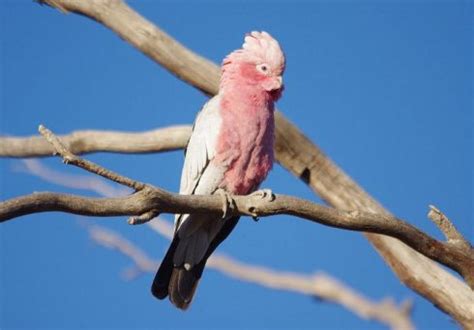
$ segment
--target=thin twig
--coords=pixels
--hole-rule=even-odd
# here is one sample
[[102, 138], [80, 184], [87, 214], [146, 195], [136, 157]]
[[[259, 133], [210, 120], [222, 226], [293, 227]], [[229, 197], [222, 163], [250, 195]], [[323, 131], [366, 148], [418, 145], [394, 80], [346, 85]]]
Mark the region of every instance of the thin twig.
[[144, 189], [146, 186], [145, 184], [118, 174], [94, 163], [83, 159], [70, 152], [57, 136], [56, 136], [48, 129], [41, 124], [38, 129], [40, 133], [54, 148], [56, 153], [62, 157], [65, 164], [70, 164], [76, 166], [92, 173], [94, 173], [110, 180], [129, 187], [137, 191]]

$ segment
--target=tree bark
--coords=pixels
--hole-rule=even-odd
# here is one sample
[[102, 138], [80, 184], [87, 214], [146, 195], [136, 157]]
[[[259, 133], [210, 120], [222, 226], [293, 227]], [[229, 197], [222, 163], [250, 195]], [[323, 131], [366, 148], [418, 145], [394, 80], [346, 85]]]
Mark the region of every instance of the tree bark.
[[[177, 76], [209, 95], [215, 94], [218, 88], [219, 70], [216, 65], [185, 48], [121, 1], [117, 0], [80, 1], [74, 0], [44, 0], [44, 2], [65, 12], [72, 12], [87, 16], [108, 27], [118, 35]], [[386, 216], [390, 216], [389, 212], [370, 196], [327, 157], [293, 125], [286, 120], [279, 112], [276, 117], [277, 127], [276, 151], [279, 162], [295, 175], [303, 180], [322, 198], [331, 205], [342, 210], [358, 209], [362, 211], [377, 213]], [[398, 240], [381, 235], [367, 234], [366, 236], [400, 279], [408, 286], [432, 302], [467, 328], [474, 327], [474, 294], [464, 283]]]

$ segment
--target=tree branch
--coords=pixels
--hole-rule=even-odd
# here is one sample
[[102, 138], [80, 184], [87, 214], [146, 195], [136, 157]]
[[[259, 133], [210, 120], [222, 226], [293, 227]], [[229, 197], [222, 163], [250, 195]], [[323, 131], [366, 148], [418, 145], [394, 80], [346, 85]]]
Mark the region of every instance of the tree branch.
[[[56, 136], [44, 126], [40, 126], [39, 131], [53, 146], [64, 162], [75, 165], [92, 173], [98, 174], [110, 180], [135, 189], [137, 193], [125, 198], [111, 199], [92, 199], [69, 195], [51, 194], [35, 194], [10, 200], [0, 204], [0, 221], [9, 220], [14, 216], [43, 211], [42, 204], [49, 211], [60, 211], [85, 215], [107, 216], [114, 215], [131, 215], [130, 223], [134, 224], [143, 223], [150, 220], [159, 213], [172, 213], [176, 214], [193, 213], [222, 213], [221, 199], [217, 196], [181, 195], [173, 194], [158, 188], [140, 183], [112, 172], [100, 166], [72, 154]], [[403, 220], [387, 215], [356, 211], [346, 212], [319, 205], [306, 200], [284, 195], [276, 195], [275, 199], [271, 201], [256, 195], [234, 196], [235, 208], [232, 215], [247, 215], [263, 217], [279, 214], [291, 215], [328, 226], [355, 231], [361, 231], [388, 235], [398, 239], [424, 255], [445, 265], [455, 270], [467, 280], [474, 279], [474, 254], [471, 246], [463, 247], [434, 239]], [[123, 206], [130, 204], [134, 205], [133, 212]], [[474, 282], [468, 283], [474, 288]]]
[[146, 190], [143, 190], [127, 197], [103, 198], [91, 198], [68, 194], [61, 194], [49, 192], [41, 192], [15, 198], [0, 202], [0, 222], [5, 222], [12, 219], [30, 214], [46, 212], [63, 212], [88, 216], [114, 216], [133, 215], [140, 214], [141, 210], [146, 209], [145, 205], [149, 202]]
[[[341, 305], [351, 312], [364, 319], [375, 320], [387, 325], [392, 329], [408, 330], [414, 328], [410, 318], [411, 302], [406, 301], [399, 307], [390, 299], [385, 299], [379, 302], [374, 302], [327, 274], [319, 273], [312, 275], [301, 275], [296, 273], [282, 272], [259, 266], [243, 263], [232, 258], [215, 252], [207, 261], [207, 268], [214, 269], [229, 277], [256, 284], [273, 289], [288, 291], [311, 296], [326, 301]], [[134, 244], [121, 236], [117, 233], [96, 225], [89, 227], [89, 234], [96, 243], [111, 250], [115, 250], [131, 259], [134, 264], [134, 268], [127, 271], [128, 277], [138, 275], [144, 272], [154, 273], [158, 266], [158, 262], [154, 261], [143, 251]], [[167, 231], [173, 231], [165, 221], [156, 220], [152, 223], [160, 224]]]
[[[327, 226], [354, 231], [361, 231], [388, 235], [398, 239], [424, 255], [445, 265], [455, 270], [466, 278], [470, 278], [474, 270], [474, 255], [471, 247], [464, 249], [445, 242], [441, 242], [429, 236], [403, 220], [389, 216], [363, 212], [346, 212], [316, 204], [306, 200], [284, 195], [276, 195], [274, 200], [270, 202], [255, 196], [233, 196], [236, 206], [231, 215], [237, 215], [265, 217], [281, 214], [291, 215]], [[8, 221], [16, 217], [39, 212], [57, 211], [90, 216], [137, 216], [149, 221], [152, 217], [148, 214], [168, 213], [177, 214], [191, 213], [222, 214], [222, 202], [220, 196], [188, 195], [173, 194], [158, 188], [147, 186], [138, 192], [126, 197], [108, 198], [89, 198], [72, 195], [49, 193], [38, 193], [16, 198], [0, 203], [0, 222]]]
[[38, 129], [41, 135], [53, 146], [55, 153], [59, 154], [62, 158], [64, 163], [74, 165], [81, 168], [110, 180], [129, 187], [137, 191], [141, 190], [145, 188], [145, 184], [128, 178], [113, 172], [102, 167], [92, 162], [88, 161], [76, 156], [66, 148], [66, 146], [48, 129], [41, 124]]
[[[191, 133], [191, 126], [187, 125], [182, 125], [152, 130], [145, 132], [128, 133], [124, 132], [110, 131], [101, 131], [89, 130], [73, 132], [65, 136], [60, 136], [61, 140], [68, 149], [73, 153], [77, 155], [95, 152], [134, 153], [148, 153], [169, 151], [181, 149], [185, 146]], [[53, 147], [44, 139], [38, 136], [32, 136], [30, 137], [0, 137], [0, 157], [40, 157], [51, 156], [54, 152]]]
[[[228, 276], [274, 289], [290, 291], [316, 297], [321, 300], [339, 304], [364, 319], [376, 320], [387, 325], [393, 329], [402, 329], [406, 330], [414, 328], [410, 316], [413, 304], [411, 300], [406, 300], [398, 307], [391, 298], [386, 298], [379, 302], [373, 302], [359, 293], [327, 274], [318, 273], [311, 277], [293, 274], [283, 273], [261, 267], [243, 264], [231, 258], [215, 252], [208, 261], [207, 268], [212, 268]], [[88, 227], [91, 238], [100, 245], [110, 249], [118, 251], [132, 260], [134, 265], [122, 271], [125, 278], [130, 280], [140, 275], [144, 272], [155, 272], [158, 265], [139, 248], [116, 233], [99, 226], [95, 225]], [[47, 181], [74, 188], [90, 190], [107, 197], [123, 195], [124, 191], [94, 178], [67, 175], [64, 182], [65, 175], [61, 172], [52, 170], [33, 160], [24, 160], [27, 166], [26, 171]], [[170, 241], [174, 233], [173, 226], [159, 217], [147, 223], [152, 230]], [[85, 187], [83, 181], [90, 179], [96, 179]], [[263, 275], [258, 271], [250, 271], [255, 269], [266, 271]], [[303, 288], [307, 290], [297, 290]]]
[[469, 248], [470, 244], [462, 235], [456, 228], [453, 223], [449, 219], [449, 218], [442, 213], [439, 209], [432, 205], [428, 205], [430, 209], [428, 213], [428, 217], [432, 220], [445, 236], [448, 242], [448, 243], [461, 245]]
[[[87, 16], [108, 27], [138, 49], [179, 77], [208, 94], [216, 93], [218, 84], [219, 72], [216, 66], [185, 48], [134, 11], [120, 0], [77, 1], [73, 0], [44, 0], [49, 4], [66, 12], [73, 12]], [[297, 129], [277, 112], [277, 133], [276, 146], [277, 156], [281, 164], [303, 180], [326, 201], [334, 207], [346, 210], [357, 208], [365, 211], [385, 214], [389, 213], [343, 172]], [[466, 327], [471, 327], [474, 322], [474, 312], [471, 307], [474, 302], [474, 294], [465, 284], [429, 260], [425, 258], [398, 241], [387, 237], [376, 235], [367, 235], [367, 237], [403, 282], [417, 292], [431, 301]]]

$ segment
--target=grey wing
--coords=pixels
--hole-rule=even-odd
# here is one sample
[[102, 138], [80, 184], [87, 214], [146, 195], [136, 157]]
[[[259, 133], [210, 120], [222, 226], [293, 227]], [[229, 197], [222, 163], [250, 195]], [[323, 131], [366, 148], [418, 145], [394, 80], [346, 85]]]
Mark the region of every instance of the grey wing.
[[[198, 115], [196, 119], [190, 139], [187, 145], [180, 186], [180, 194], [212, 194], [218, 187], [222, 180], [226, 168], [222, 166], [217, 166], [210, 161], [215, 157], [218, 136], [222, 122], [219, 110], [219, 94], [208, 101]], [[175, 217], [175, 232], [179, 229], [189, 216], [188, 214], [177, 214]]]

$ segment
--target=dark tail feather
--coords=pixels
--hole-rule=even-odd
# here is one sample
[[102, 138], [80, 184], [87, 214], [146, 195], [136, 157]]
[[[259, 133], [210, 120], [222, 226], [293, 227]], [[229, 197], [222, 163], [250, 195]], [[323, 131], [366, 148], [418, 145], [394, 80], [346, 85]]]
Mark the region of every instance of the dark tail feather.
[[202, 260], [188, 271], [182, 266], [178, 267], [174, 267], [173, 260], [173, 256], [179, 241], [178, 235], [174, 238], [159, 268], [152, 285], [152, 294], [159, 299], [163, 299], [169, 295], [170, 301], [177, 307], [183, 310], [188, 308], [192, 300], [206, 264], [208, 258], [215, 250], [222, 241], [226, 239], [237, 223], [240, 217], [236, 217], [227, 220], [225, 225], [211, 243], [206, 254]]
[[151, 291], [154, 296], [159, 299], [164, 299], [168, 294], [168, 289], [170, 281], [173, 271], [174, 267], [173, 262], [173, 258], [174, 252], [179, 242], [179, 238], [176, 236], [173, 240], [157, 272], [153, 281]]
[[185, 311], [189, 306], [191, 302], [199, 282], [199, 276], [198, 278], [193, 270], [188, 271], [183, 268], [174, 268], [170, 281], [169, 286], [170, 301], [177, 307]]
[[169, 283], [169, 293], [171, 302], [177, 307], [184, 310], [188, 308], [195, 293], [196, 289], [205, 267], [208, 258], [215, 250], [222, 241], [225, 240], [236, 225], [240, 217], [236, 217], [234, 218], [228, 219], [225, 225], [217, 235], [215, 239], [211, 243], [203, 259], [191, 269], [188, 271], [182, 267], [174, 268]]

